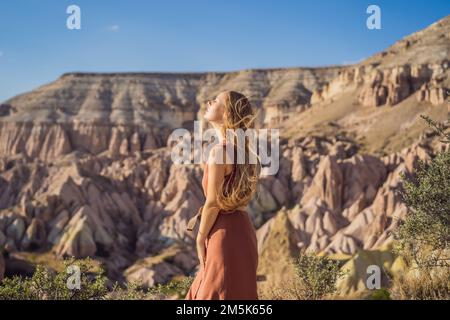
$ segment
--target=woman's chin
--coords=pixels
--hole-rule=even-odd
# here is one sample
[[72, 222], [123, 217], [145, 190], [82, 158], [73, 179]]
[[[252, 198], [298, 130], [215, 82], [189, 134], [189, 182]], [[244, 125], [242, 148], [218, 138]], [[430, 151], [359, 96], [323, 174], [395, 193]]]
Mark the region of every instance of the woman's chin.
[[210, 114], [206, 113], [205, 115], [204, 113], [203, 119], [210, 123], [221, 123], [222, 121], [222, 119], [218, 117], [213, 114]]
[[210, 122], [214, 121], [214, 117], [210, 114], [206, 113], [204, 116], [204, 119], [209, 122]]

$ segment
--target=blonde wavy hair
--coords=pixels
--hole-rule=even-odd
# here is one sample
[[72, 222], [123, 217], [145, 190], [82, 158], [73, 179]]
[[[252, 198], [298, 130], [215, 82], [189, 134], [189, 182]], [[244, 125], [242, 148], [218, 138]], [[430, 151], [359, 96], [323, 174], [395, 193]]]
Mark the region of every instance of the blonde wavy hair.
[[[232, 145], [234, 149], [233, 170], [229, 177], [225, 179], [218, 191], [217, 200], [220, 207], [228, 211], [234, 210], [240, 206], [247, 206], [256, 190], [261, 168], [260, 159], [256, 151], [251, 145], [247, 139], [245, 139], [244, 146], [244, 150], [238, 149], [242, 147], [238, 143], [238, 136], [236, 132], [239, 128], [244, 131], [255, 128], [255, 120], [257, 116], [246, 96], [238, 92], [232, 91], [226, 91], [226, 96], [224, 110], [224, 117], [222, 129], [223, 136], [227, 138], [227, 143]], [[245, 155], [245, 162], [239, 165], [237, 158], [238, 151]], [[257, 159], [256, 164], [250, 163], [250, 155], [252, 155]]]

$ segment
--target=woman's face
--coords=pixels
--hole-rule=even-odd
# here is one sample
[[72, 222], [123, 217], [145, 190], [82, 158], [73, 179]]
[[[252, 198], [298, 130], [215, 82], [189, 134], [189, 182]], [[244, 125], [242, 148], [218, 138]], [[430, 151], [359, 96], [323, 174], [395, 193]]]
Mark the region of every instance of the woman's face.
[[226, 93], [224, 92], [219, 94], [216, 98], [212, 100], [208, 100], [206, 110], [204, 117], [207, 121], [212, 122], [222, 123], [225, 109]]

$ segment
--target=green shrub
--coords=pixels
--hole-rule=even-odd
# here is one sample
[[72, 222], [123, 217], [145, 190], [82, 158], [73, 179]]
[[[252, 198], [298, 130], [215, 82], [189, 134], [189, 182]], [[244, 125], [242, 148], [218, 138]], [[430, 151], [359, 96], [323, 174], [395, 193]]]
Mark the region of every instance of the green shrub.
[[389, 300], [391, 299], [389, 290], [388, 290], [385, 288], [379, 288], [381, 289], [376, 289], [374, 292], [373, 291], [369, 297], [370, 300]]
[[[397, 251], [420, 268], [449, 267], [449, 255], [448, 257], [450, 238], [450, 151], [439, 152], [428, 164], [420, 161], [412, 179], [402, 175], [403, 185], [402, 198], [409, 210], [408, 214], [396, 232], [397, 244]], [[444, 142], [450, 142], [450, 136], [443, 132], [442, 126], [436, 123], [427, 117], [423, 117], [436, 131], [445, 137]]]
[[193, 280], [193, 277], [185, 277], [180, 280], [173, 280], [165, 284], [158, 284], [155, 286], [145, 290], [138, 282], [131, 282], [122, 287], [117, 283], [113, 286], [112, 291], [107, 295], [107, 299], [116, 300], [147, 300], [164, 299], [170, 297], [180, 299], [184, 298]]
[[186, 295], [194, 279], [193, 277], [185, 277], [179, 280], [173, 280], [165, 284], [159, 284], [149, 289], [152, 294], [162, 296], [176, 296], [179, 298], [184, 298]]
[[[419, 166], [411, 179], [402, 174], [403, 185], [402, 198], [408, 208], [408, 213], [396, 232], [396, 249], [406, 260], [410, 266], [410, 271], [404, 275], [394, 280], [391, 290], [392, 296], [396, 299], [450, 299], [450, 274], [449, 270], [450, 252], [450, 149], [438, 153], [429, 163], [419, 162]], [[444, 125], [435, 122], [428, 117], [422, 116], [433, 129], [443, 138], [442, 142], [450, 144], [450, 135], [444, 131]]]
[[[141, 300], [145, 299], [148, 300], [172, 298], [184, 298], [193, 280], [193, 277], [187, 277], [177, 280], [173, 280], [165, 284], [159, 284], [149, 289], [145, 289], [138, 283], [128, 283], [123, 286], [119, 285], [116, 281], [109, 290], [107, 284], [108, 281], [104, 274], [103, 269], [93, 264], [90, 259], [69, 259], [64, 261], [65, 268], [59, 272], [53, 271], [41, 265], [37, 266], [33, 276], [28, 278], [16, 276], [11, 278], [5, 278], [0, 283], [0, 300]], [[69, 273], [67, 271], [70, 266], [78, 266], [80, 278], [79, 289], [74, 285], [73, 270]]]
[[[89, 259], [83, 260], [78, 260], [71, 259], [64, 261], [66, 268], [63, 272], [54, 272], [40, 265], [37, 266], [33, 276], [29, 278], [25, 278], [17, 276], [3, 279], [0, 285], [0, 300], [89, 300], [102, 299], [105, 295], [107, 291], [106, 284], [107, 280], [102, 271], [98, 275], [91, 274], [91, 263]], [[80, 289], [74, 288], [70, 290], [71, 277], [73, 274], [65, 272], [69, 266], [78, 266], [80, 273]]]
[[296, 273], [296, 281], [290, 290], [292, 295], [297, 299], [306, 300], [319, 300], [335, 293], [337, 289], [336, 286], [336, 281], [345, 274], [342, 272], [338, 261], [335, 261], [325, 256], [318, 256], [313, 254], [301, 253], [298, 258], [294, 261], [294, 265]]

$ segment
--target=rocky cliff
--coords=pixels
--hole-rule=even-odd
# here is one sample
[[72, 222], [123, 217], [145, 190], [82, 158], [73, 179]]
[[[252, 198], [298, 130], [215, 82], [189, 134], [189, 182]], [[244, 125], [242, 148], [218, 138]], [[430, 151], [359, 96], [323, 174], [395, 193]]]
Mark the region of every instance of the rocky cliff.
[[291, 106], [295, 106], [308, 103], [313, 90], [334, 77], [340, 68], [313, 69], [303, 68], [296, 69], [250, 70], [228, 73], [168, 74], [149, 73], [143, 74], [88, 74], [74, 73], [64, 75], [54, 82], [43, 86], [31, 92], [13, 98], [0, 105], [0, 136], [2, 140], [0, 154], [5, 156], [22, 153], [26, 156], [51, 161], [71, 152], [78, 151], [96, 154], [106, 151], [113, 157], [162, 147], [166, 145], [168, 136], [173, 129], [182, 127], [191, 128], [194, 120], [201, 114], [204, 101], [213, 97], [224, 88], [243, 91], [261, 108], [260, 123], [269, 122], [272, 116], [270, 107], [286, 104]]
[[201, 169], [194, 165], [176, 165], [171, 162], [167, 139], [173, 129], [181, 127], [192, 129], [192, 122], [202, 117], [204, 101], [224, 89], [238, 90], [248, 95], [260, 112], [259, 126], [275, 126], [282, 131], [280, 170], [276, 175], [262, 178], [258, 192], [249, 209], [257, 231], [260, 254], [260, 273], [267, 276], [266, 286], [280, 281], [276, 275], [289, 267], [279, 265], [281, 257], [295, 256], [301, 248], [328, 254], [337, 253], [354, 254], [359, 249], [374, 249], [391, 241], [391, 232], [408, 212], [397, 195], [401, 186], [400, 173], [411, 174], [419, 160], [427, 160], [443, 147], [432, 133], [428, 132], [418, 115], [427, 114], [439, 122], [448, 120], [450, 16], [424, 30], [404, 39], [387, 50], [359, 64], [345, 67], [251, 70], [223, 73], [166, 74], [162, 73], [92, 74], [74, 73], [64, 75], [54, 82], [6, 101], [0, 107], [0, 246], [6, 253], [6, 270], [14, 252], [52, 253], [56, 257], [70, 256], [83, 257], [90, 256], [106, 264], [110, 278], [125, 280], [142, 280], [149, 286], [166, 281], [179, 274], [193, 274], [197, 264], [192, 235], [185, 231], [187, 222], [204, 200], [201, 188]]

